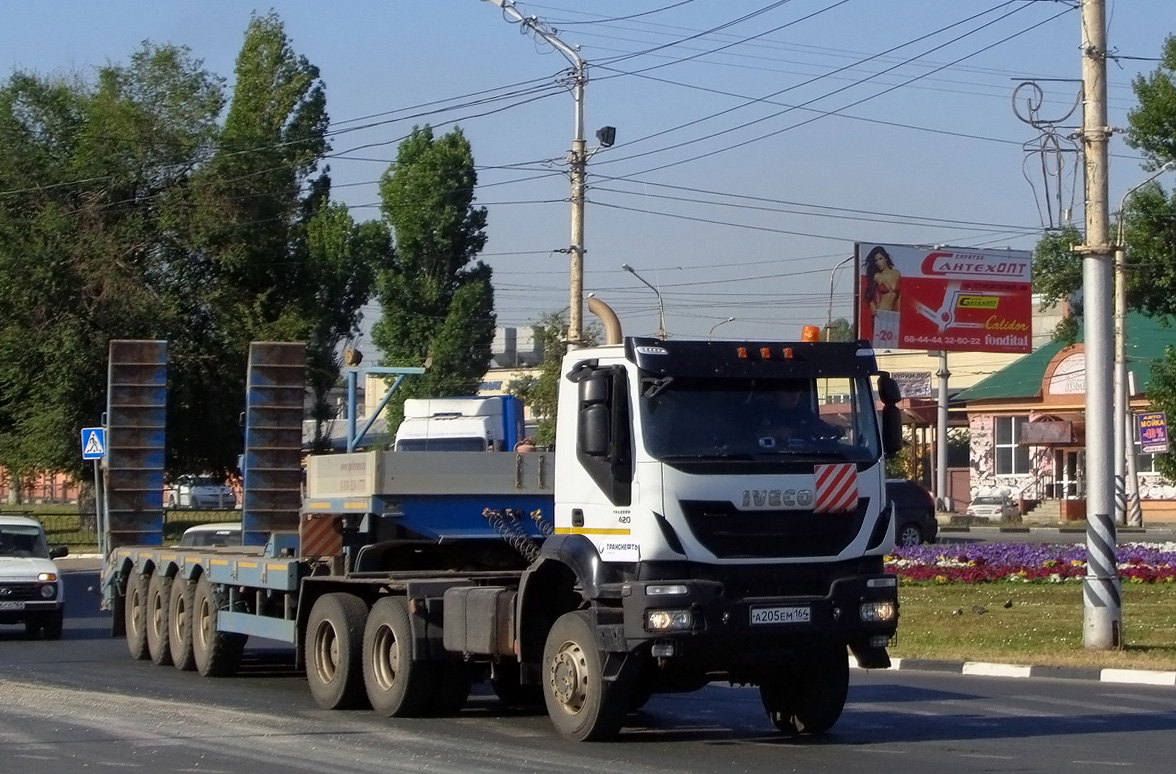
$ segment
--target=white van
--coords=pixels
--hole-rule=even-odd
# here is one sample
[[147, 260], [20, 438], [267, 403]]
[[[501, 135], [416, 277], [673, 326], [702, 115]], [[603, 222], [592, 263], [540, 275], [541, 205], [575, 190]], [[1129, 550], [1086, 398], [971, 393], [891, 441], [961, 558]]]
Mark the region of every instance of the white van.
[[42, 630], [46, 639], [57, 640], [62, 636], [65, 603], [63, 581], [54, 559], [68, 555], [68, 547], [61, 545], [50, 550], [42, 524], [25, 517], [0, 515], [0, 624], [25, 624], [27, 636], [34, 637]]

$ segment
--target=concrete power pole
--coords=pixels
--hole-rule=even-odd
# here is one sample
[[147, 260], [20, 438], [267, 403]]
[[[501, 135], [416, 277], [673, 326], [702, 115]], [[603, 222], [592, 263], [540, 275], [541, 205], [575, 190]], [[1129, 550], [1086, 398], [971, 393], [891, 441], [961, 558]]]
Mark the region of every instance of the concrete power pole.
[[1106, 41], [1105, 0], [1082, 0], [1082, 33], [1084, 114], [1082, 134], [1085, 163], [1085, 207], [1086, 243], [1082, 246], [1086, 393], [1086, 459], [1087, 573], [1084, 580], [1084, 644], [1087, 649], [1109, 649], [1121, 646], [1121, 590], [1117, 572], [1114, 503], [1113, 458], [1123, 450], [1114, 448], [1112, 375], [1114, 359], [1112, 317], [1112, 249], [1109, 238], [1108, 176], [1108, 142], [1111, 131], [1107, 124]]
[[584, 112], [585, 86], [588, 79], [586, 64], [575, 48], [560, 40], [556, 32], [537, 17], [523, 15], [515, 6], [514, 0], [487, 0], [502, 9], [506, 17], [521, 25], [524, 30], [543, 40], [565, 56], [573, 66], [572, 80], [574, 101], [574, 136], [569, 158], [571, 189], [571, 243], [567, 249], [570, 259], [570, 289], [568, 347], [574, 349], [583, 345], [583, 279], [585, 180], [588, 155], [584, 135]]

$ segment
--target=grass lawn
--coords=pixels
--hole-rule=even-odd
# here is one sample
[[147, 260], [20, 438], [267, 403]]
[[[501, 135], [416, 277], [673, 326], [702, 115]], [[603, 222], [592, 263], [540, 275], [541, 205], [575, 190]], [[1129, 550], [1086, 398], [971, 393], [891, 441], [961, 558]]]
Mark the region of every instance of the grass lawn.
[[987, 583], [983, 584], [903, 585], [899, 589], [900, 615], [897, 639], [890, 651], [892, 656], [960, 661], [984, 661], [1014, 664], [1176, 670], [1176, 584], [1123, 584], [1122, 625], [1122, 650], [1089, 652], [1083, 645], [1084, 608], [1081, 583], [1072, 581], [1060, 584]]

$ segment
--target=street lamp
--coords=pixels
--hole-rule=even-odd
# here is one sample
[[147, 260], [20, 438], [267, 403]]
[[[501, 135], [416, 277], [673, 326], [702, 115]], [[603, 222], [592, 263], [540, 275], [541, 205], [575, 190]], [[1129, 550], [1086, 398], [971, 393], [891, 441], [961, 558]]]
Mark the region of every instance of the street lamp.
[[631, 274], [648, 287], [657, 295], [659, 324], [657, 337], [662, 340], [666, 340], [668, 336], [665, 325], [664, 306], [661, 293], [658, 289], [643, 278], [628, 264], [622, 264], [622, 269]]
[[855, 258], [857, 255], [850, 255], [837, 263], [832, 270], [830, 276], [829, 296], [827, 316], [826, 337], [827, 342], [831, 336], [833, 317], [832, 318], [834, 282], [837, 270], [842, 266]]
[[[1127, 201], [1136, 192], [1164, 173], [1176, 167], [1176, 163], [1169, 161], [1144, 181], [1131, 188], [1123, 195], [1119, 211], [1118, 231], [1115, 248], [1114, 315], [1115, 358], [1113, 379], [1114, 401], [1113, 429], [1116, 493], [1123, 492], [1123, 497], [1116, 497], [1116, 516], [1120, 516], [1119, 505], [1124, 506], [1123, 521], [1135, 526], [1142, 526], [1142, 515], [1138, 503], [1138, 484], [1135, 467], [1134, 443], [1128, 421], [1129, 408], [1126, 355], [1126, 318], [1127, 308], [1125, 224]], [[1133, 497], [1127, 498], [1128, 484]]]
[[736, 319], [733, 317], [729, 317], [713, 325], [708, 333], [707, 341], [710, 342], [713, 334], [716, 329], [722, 325], [731, 322]]

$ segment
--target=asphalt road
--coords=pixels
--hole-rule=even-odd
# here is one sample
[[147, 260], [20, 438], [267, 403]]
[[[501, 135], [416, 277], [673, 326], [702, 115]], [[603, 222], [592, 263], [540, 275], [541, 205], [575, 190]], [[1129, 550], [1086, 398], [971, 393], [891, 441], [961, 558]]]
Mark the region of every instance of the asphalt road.
[[272, 774], [298, 772], [454, 772], [540, 772], [653, 774], [720, 772], [834, 771], [845, 774], [975, 772], [1137, 771], [1148, 774], [1169, 769], [1176, 745], [1176, 695], [1170, 687], [1122, 686], [1080, 681], [989, 678], [932, 673], [854, 671], [849, 702], [839, 724], [823, 739], [786, 739], [775, 732], [764, 715], [754, 689], [713, 686], [693, 694], [655, 697], [614, 743], [573, 745], [557, 738], [544, 714], [505, 713], [481, 690], [458, 718], [392, 721], [367, 712], [327, 712], [315, 705], [287, 649], [251, 645], [240, 677], [214, 680], [129, 659], [123, 641], [108, 638], [109, 618], [85, 589], [96, 582], [95, 572], [66, 570], [68, 617], [63, 641], [25, 641], [22, 627], [0, 627], [0, 771], [27, 774], [148, 771]]

